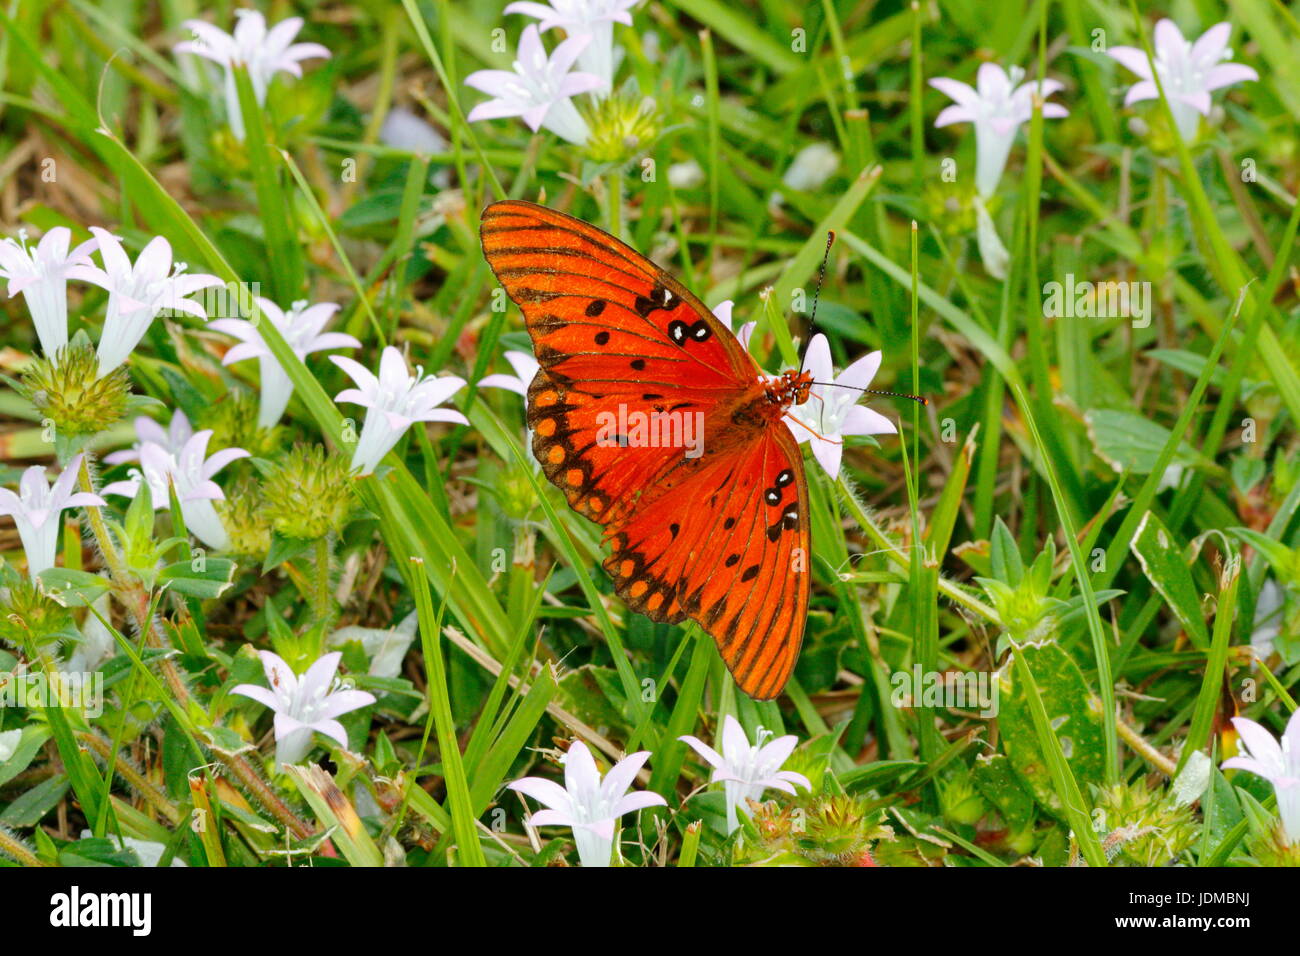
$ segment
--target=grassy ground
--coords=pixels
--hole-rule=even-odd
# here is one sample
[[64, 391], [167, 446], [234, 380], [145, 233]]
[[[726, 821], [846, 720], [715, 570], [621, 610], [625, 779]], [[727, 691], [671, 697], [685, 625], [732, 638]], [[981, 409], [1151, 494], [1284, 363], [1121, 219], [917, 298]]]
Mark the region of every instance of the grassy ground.
[[[18, 608], [25, 563], [17, 532], [0, 525], [9, 607], [0, 672], [64, 668], [89, 628], [107, 637], [102, 714], [49, 703], [0, 711], [0, 860], [27, 864], [136, 863], [118, 836], [153, 842], [189, 865], [577, 864], [568, 829], [523, 827], [535, 804], [502, 787], [525, 774], [561, 780], [558, 753], [581, 739], [605, 767], [626, 752], [652, 752], [636, 784], [667, 803], [621, 819], [620, 856], [628, 865], [845, 864], [976, 866], [1295, 863], [1297, 854], [1276, 831], [1273, 787], [1252, 773], [1216, 769], [1240, 744], [1228, 718], [1242, 714], [1281, 734], [1300, 678], [1297, 419], [1300, 409], [1293, 238], [1300, 176], [1300, 25], [1281, 0], [1182, 0], [1158, 9], [1116, 2], [852, 2], [647, 2], [616, 30], [619, 90], [585, 149], [511, 119], [465, 122], [483, 96], [462, 83], [473, 70], [508, 68], [525, 18], [489, 2], [269, 4], [268, 20], [304, 16], [302, 35], [334, 53], [272, 83], [265, 105], [241, 88], [244, 141], [230, 132], [219, 74], [172, 50], [191, 16], [231, 29], [232, 4], [14, 1], [0, 9], [0, 228], [111, 228], [133, 256], [162, 234], [191, 271], [251, 284], [284, 308], [297, 299], [341, 304], [330, 326], [364, 343], [347, 353], [371, 370], [391, 344], [418, 366], [470, 382], [451, 401], [471, 422], [413, 428], [377, 477], [313, 482], [291, 449], [318, 442], [346, 461], [364, 409], [331, 400], [352, 382], [321, 353], [299, 361], [273, 342], [296, 391], [277, 428], [257, 428], [258, 363], [220, 364], [233, 340], [186, 314], [155, 320], [127, 366], [138, 409], [165, 424], [178, 408], [223, 446], [251, 451], [218, 474], [232, 547], [166, 579], [130, 563], [129, 525], [157, 543], [182, 530], [180, 503], [127, 518], [126, 499], [68, 512], [59, 554], [73, 619], [36, 599]], [[828, 229], [836, 232], [817, 316], [839, 368], [872, 349], [884, 352], [876, 387], [925, 394], [930, 405], [871, 399], [901, 432], [851, 444], [835, 481], [810, 458], [814, 592], [797, 674], [777, 702], [755, 703], [737, 691], [708, 635], [630, 613], [600, 568], [600, 529], [569, 509], [529, 461], [520, 396], [474, 384], [530, 345], [518, 309], [503, 299], [478, 245], [479, 211], [506, 195], [542, 201], [619, 234], [713, 304], [735, 299], [736, 322], [759, 321], [752, 350], [771, 371], [794, 359]], [[272, 649], [301, 672], [340, 627], [389, 629], [414, 614], [420, 628], [400, 663], [381, 675], [356, 629], [338, 638], [344, 675], [375, 701], [342, 717], [348, 748], [317, 734], [310, 759], [279, 769], [268, 709], [231, 690], [264, 681], [255, 650]], [[1235, 57], [1262, 77], [1219, 92], [1194, 144], [1178, 139], [1160, 101], [1121, 105], [1132, 76], [1100, 49], [1149, 42], [1158, 17], [1172, 16], [1190, 39], [1227, 19]], [[933, 127], [948, 99], [925, 82], [941, 75], [971, 83], [985, 60], [1062, 80], [1067, 118], [1035, 118], [1021, 126], [980, 243], [972, 126]], [[726, 833], [723, 792], [681, 734], [713, 741], [726, 715], [800, 740], [785, 768], [806, 775], [811, 789], [749, 807], [740, 835]], [[0, 482], [62, 456], [28, 396], [0, 388]], [[1149, 294], [1146, 318], [1049, 308], [1050, 282], [1124, 282]], [[0, 302], [1, 367], [12, 383], [39, 349], [24, 301]], [[126, 416], [85, 439], [96, 487], [129, 474], [98, 457], [135, 441]], [[107, 294], [92, 284], [70, 283], [70, 328], [99, 340]], [[384, 127], [393, 110], [424, 118], [444, 141], [413, 152]], [[828, 176], [782, 181], [801, 151], [820, 143], [838, 157]], [[113, 598], [93, 612], [75, 598], [103, 591], [75, 573], [110, 570]], [[333, 508], [325, 534], [308, 535], [294, 519]], [[172, 546], [165, 562], [194, 565], [189, 543]], [[989, 228], [1008, 251], [999, 270]]]

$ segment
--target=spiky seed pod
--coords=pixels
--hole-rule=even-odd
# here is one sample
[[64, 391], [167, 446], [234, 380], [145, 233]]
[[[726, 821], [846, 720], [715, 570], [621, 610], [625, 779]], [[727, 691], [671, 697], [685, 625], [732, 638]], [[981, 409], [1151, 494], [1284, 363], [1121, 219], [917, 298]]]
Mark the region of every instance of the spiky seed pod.
[[339, 531], [347, 521], [353, 509], [353, 494], [348, 462], [339, 456], [329, 455], [321, 445], [296, 445], [266, 478], [262, 489], [265, 500], [266, 517], [275, 533], [290, 538], [314, 540]]
[[256, 559], [264, 558], [271, 548], [271, 526], [262, 489], [254, 479], [246, 478], [236, 483], [227, 493], [224, 501], [217, 502], [219, 515], [230, 539], [230, 552]]
[[1163, 866], [1178, 858], [1195, 841], [1196, 825], [1191, 807], [1179, 804], [1159, 786], [1152, 787], [1141, 781], [1131, 784], [1116, 784], [1098, 790], [1096, 808], [1102, 812], [1095, 817], [1106, 832], [1103, 844], [1116, 862], [1139, 866]]
[[119, 367], [102, 377], [98, 377], [98, 362], [93, 346], [75, 341], [59, 351], [56, 359], [38, 358], [24, 368], [20, 377], [20, 390], [32, 403], [42, 419], [52, 422], [57, 434], [71, 438], [99, 433], [121, 421], [126, 412], [131, 382], [125, 366]]
[[798, 852], [813, 862], [831, 866], [855, 866], [871, 859], [869, 851], [872, 843], [892, 835], [888, 827], [881, 825], [878, 812], [871, 811], [866, 801], [860, 797], [845, 794], [815, 796], [806, 812], [804, 819], [805, 831], [794, 838]]
[[942, 784], [940, 790], [940, 803], [944, 816], [952, 823], [962, 825], [972, 825], [982, 817], [987, 809], [984, 800], [971, 781], [969, 774], [960, 773], [951, 777]]
[[1283, 827], [1280, 821], [1266, 834], [1253, 836], [1248, 840], [1247, 847], [1252, 857], [1261, 865], [1267, 867], [1300, 867], [1300, 844], [1289, 844]]
[[591, 132], [586, 147], [589, 158], [597, 162], [627, 162], [644, 152], [648, 146], [658, 135], [660, 128], [660, 119], [655, 101], [649, 97], [637, 99], [633, 93], [625, 92], [605, 98], [600, 102], [591, 116], [589, 125]]
[[37, 585], [25, 577], [6, 575], [0, 589], [0, 641], [18, 648], [28, 648], [30, 641], [41, 648], [69, 639], [75, 640], [78, 634], [71, 611], [54, 600]]
[[245, 391], [231, 393], [220, 401], [205, 407], [197, 417], [196, 428], [213, 430], [213, 435], [209, 442], [211, 448], [244, 448], [254, 457], [271, 458], [280, 447], [283, 428], [278, 426], [270, 429], [258, 427], [258, 401], [252, 393]]
[[934, 223], [943, 234], [949, 236], [962, 236], [974, 233], [977, 226], [977, 215], [975, 209], [976, 193], [973, 181], [961, 183], [940, 180], [926, 186], [922, 198], [928, 221]]

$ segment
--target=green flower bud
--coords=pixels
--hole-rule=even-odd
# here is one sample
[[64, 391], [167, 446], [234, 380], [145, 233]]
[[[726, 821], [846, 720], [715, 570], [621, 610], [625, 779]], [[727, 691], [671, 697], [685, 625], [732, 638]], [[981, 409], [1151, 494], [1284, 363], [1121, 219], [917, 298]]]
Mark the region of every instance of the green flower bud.
[[0, 641], [17, 648], [43, 647], [68, 639], [75, 639], [78, 634], [72, 612], [46, 594], [40, 586], [6, 566], [0, 574]]
[[344, 458], [327, 454], [321, 445], [296, 445], [266, 478], [262, 489], [265, 502], [266, 516], [272, 530], [281, 537], [312, 540], [340, 531], [353, 510], [353, 495], [349, 464]]
[[871, 811], [865, 799], [847, 794], [818, 796], [814, 798], [804, 817], [804, 832], [794, 834], [798, 852], [816, 864], [835, 866], [874, 865], [869, 852], [873, 842], [893, 836], [890, 829], [880, 823], [880, 813]]
[[927, 219], [936, 225], [945, 236], [960, 236], [974, 233], [977, 225], [977, 218], [975, 208], [976, 194], [973, 182], [965, 183], [940, 181], [926, 185], [922, 198]]
[[1300, 867], [1300, 844], [1290, 844], [1280, 820], [1269, 832], [1250, 837], [1247, 841], [1247, 848], [1256, 862], [1265, 867]]
[[940, 795], [940, 802], [945, 818], [954, 824], [972, 825], [982, 817], [986, 811], [984, 800], [973, 785], [968, 774], [960, 773], [952, 777], [941, 786]]
[[1034, 820], [1026, 820], [1017, 826], [1006, 831], [1003, 841], [1008, 849], [1019, 856], [1027, 855], [1034, 847], [1037, 840], [1036, 826]]
[[268, 554], [271, 546], [271, 527], [262, 490], [254, 480], [244, 478], [226, 492], [226, 499], [216, 503], [220, 518], [230, 540], [229, 550], [233, 553], [260, 560]]
[[247, 175], [249, 171], [249, 161], [246, 145], [227, 127], [223, 127], [212, 134], [210, 141], [211, 152], [215, 165], [223, 175], [231, 178]]
[[1192, 807], [1179, 804], [1160, 787], [1149, 787], [1141, 781], [1131, 784], [1118, 784], [1103, 788], [1098, 793], [1093, 818], [1095, 828], [1102, 834], [1103, 847], [1116, 863], [1148, 867], [1163, 866], [1177, 859], [1196, 840], [1197, 828]]
[[655, 101], [650, 96], [637, 100], [631, 90], [607, 97], [599, 103], [590, 119], [590, 136], [586, 145], [587, 154], [594, 162], [613, 163], [627, 162], [646, 149], [659, 134], [659, 117]]
[[258, 400], [251, 392], [239, 391], [230, 394], [222, 400], [204, 408], [196, 418], [196, 429], [210, 429], [214, 432], [209, 445], [214, 448], [244, 448], [254, 457], [271, 458], [280, 447], [283, 428], [278, 426], [270, 429], [262, 428], [258, 425]]
[[129, 374], [124, 365], [99, 378], [95, 350], [89, 343], [74, 341], [59, 351], [54, 359], [47, 357], [36, 359], [24, 368], [20, 377], [20, 391], [31, 402], [42, 419], [53, 425], [57, 436], [70, 440], [102, 432], [121, 421], [126, 413], [131, 383]]

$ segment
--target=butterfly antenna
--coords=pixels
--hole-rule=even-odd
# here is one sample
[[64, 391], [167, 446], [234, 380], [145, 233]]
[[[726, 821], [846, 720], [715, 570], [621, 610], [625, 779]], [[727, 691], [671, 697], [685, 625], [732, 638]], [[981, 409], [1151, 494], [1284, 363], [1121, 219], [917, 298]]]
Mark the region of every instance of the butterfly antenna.
[[812, 384], [825, 387], [835, 387], [846, 388], [858, 391], [864, 394], [886, 397], [902, 398], [914, 401], [923, 406], [928, 406], [929, 402], [927, 398], [913, 394], [894, 391], [863, 388], [832, 382], [813, 382]]
[[[828, 259], [835, 237], [834, 231], [828, 231], [826, 246], [819, 270], [809, 322], [808, 341], [804, 343], [804, 357], [806, 358], [808, 345], [811, 341], [815, 333], [815, 323], [821, 288], [823, 283]], [[800, 366], [801, 370], [803, 366], [802, 360]]]
[[821, 288], [823, 283], [830, 252], [836, 237], [834, 231], [828, 231], [826, 244], [822, 261], [820, 265], [817, 283], [815, 288], [814, 297], [810, 318], [810, 328], [809, 337], [811, 338], [814, 329]]
[[[810, 317], [808, 342], [804, 349], [806, 359], [808, 345], [815, 333], [815, 323], [820, 293], [830, 252], [836, 237], [834, 231], [828, 231], [826, 245], [818, 276]], [[928, 406], [928, 400], [921, 396], [900, 392], [860, 388], [832, 382], [816, 382], [812, 384], [855, 389], [865, 394], [908, 399], [917, 402], [923, 406]], [[803, 362], [799, 364], [802, 371]]]

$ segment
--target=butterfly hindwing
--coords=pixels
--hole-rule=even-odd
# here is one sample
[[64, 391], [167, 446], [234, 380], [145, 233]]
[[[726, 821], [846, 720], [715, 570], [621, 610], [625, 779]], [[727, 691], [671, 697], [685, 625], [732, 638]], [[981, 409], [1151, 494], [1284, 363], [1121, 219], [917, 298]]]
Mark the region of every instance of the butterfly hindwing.
[[772, 430], [748, 448], [705, 453], [694, 467], [684, 463], [658, 481], [673, 483], [673, 488], [640, 508], [628, 522], [609, 535], [614, 552], [604, 563], [619, 593], [632, 608], [661, 621], [691, 617], [713, 636], [740, 689], [760, 700], [777, 695], [790, 677], [802, 640], [810, 589], [810, 542], [807, 489], [800, 451], [785, 427]]

